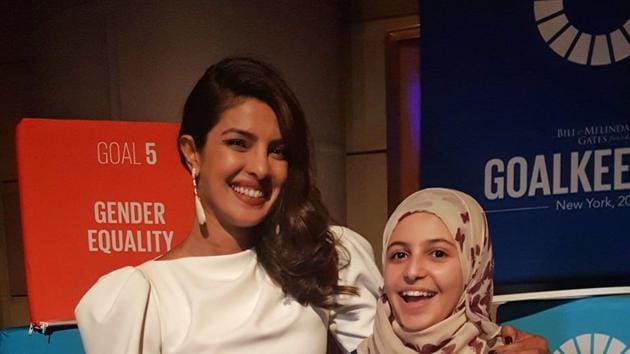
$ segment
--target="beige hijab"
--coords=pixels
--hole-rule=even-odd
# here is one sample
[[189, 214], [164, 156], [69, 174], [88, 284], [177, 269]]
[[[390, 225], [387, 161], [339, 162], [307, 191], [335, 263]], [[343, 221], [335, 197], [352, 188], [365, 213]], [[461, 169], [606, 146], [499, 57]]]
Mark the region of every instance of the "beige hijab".
[[464, 282], [464, 290], [452, 314], [444, 320], [428, 328], [418, 332], [409, 332], [402, 328], [393, 315], [387, 298], [383, 295], [378, 304], [374, 327], [374, 334], [359, 345], [358, 353], [382, 354], [413, 353], [486, 353], [494, 346], [502, 343], [499, 334], [501, 328], [489, 319], [489, 306], [491, 302], [493, 290], [493, 261], [492, 252], [485, 215], [479, 204], [469, 195], [455, 190], [440, 188], [432, 188], [419, 191], [406, 198], [397, 208], [387, 222], [383, 236], [383, 264], [385, 264], [385, 254], [390, 236], [400, 220], [409, 213], [428, 212], [438, 216], [444, 223], [459, 246], [459, 256]]

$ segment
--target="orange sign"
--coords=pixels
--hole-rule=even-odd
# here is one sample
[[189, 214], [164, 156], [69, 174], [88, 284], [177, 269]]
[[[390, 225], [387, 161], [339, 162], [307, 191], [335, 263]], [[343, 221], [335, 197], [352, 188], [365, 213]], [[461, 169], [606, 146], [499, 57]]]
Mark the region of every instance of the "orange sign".
[[43, 322], [50, 323], [74, 320], [73, 311], [81, 297], [100, 276], [125, 265], [137, 265], [168, 251], [186, 236], [193, 221], [193, 197], [190, 176], [180, 163], [177, 148], [178, 124], [172, 123], [73, 120], [33, 119], [29, 118], [21, 121], [17, 129], [17, 159], [26, 275], [31, 321], [36, 324]]

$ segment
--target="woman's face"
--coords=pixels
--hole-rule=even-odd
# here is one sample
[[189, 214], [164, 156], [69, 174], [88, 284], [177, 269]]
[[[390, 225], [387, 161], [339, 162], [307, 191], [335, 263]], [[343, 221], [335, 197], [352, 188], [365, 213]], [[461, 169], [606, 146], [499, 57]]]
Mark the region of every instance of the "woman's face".
[[208, 132], [205, 146], [199, 153], [199, 171], [198, 192], [205, 209], [208, 218], [213, 218], [226, 228], [248, 228], [259, 224], [267, 215], [278, 197], [287, 178], [288, 165], [284, 155], [284, 144], [275, 113], [267, 104], [252, 98], [244, 98], [241, 103], [223, 112], [215, 126]]
[[430, 213], [420, 212], [408, 215], [399, 222], [391, 235], [386, 251], [384, 270], [385, 291], [395, 316], [401, 326], [408, 331], [421, 331], [447, 318], [453, 311], [463, 291], [463, 277], [456, 245], [445, 224], [436, 216]]

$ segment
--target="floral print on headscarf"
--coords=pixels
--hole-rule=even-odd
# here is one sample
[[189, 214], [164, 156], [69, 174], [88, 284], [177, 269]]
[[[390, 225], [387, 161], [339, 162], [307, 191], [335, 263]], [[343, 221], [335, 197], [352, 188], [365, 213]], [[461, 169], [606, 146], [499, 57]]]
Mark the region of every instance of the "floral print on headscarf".
[[485, 214], [479, 204], [467, 194], [454, 190], [442, 188], [431, 188], [416, 192], [404, 200], [389, 218], [383, 234], [383, 264], [385, 264], [385, 254], [392, 232], [403, 217], [411, 213], [426, 212], [434, 214], [444, 222], [459, 247], [459, 257], [464, 283], [464, 290], [452, 314], [442, 321], [419, 332], [409, 332], [402, 328], [395, 318], [385, 295], [379, 300], [373, 334], [357, 348], [359, 353], [421, 353], [425, 354], [436, 353], [486, 353], [493, 347], [501, 342], [499, 334], [501, 328], [489, 319], [489, 311], [493, 290], [493, 260], [492, 251]]

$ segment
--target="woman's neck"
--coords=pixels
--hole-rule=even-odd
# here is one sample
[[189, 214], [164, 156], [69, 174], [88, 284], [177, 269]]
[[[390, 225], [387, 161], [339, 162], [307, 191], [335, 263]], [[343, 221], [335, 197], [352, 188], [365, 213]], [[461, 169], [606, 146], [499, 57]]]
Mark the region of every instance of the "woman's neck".
[[250, 248], [254, 245], [256, 236], [252, 234], [251, 229], [231, 227], [225, 227], [216, 220], [209, 219], [205, 225], [201, 226], [195, 220], [192, 225], [190, 234], [178, 245], [164, 256], [160, 259], [173, 259], [187, 257], [234, 254]]

